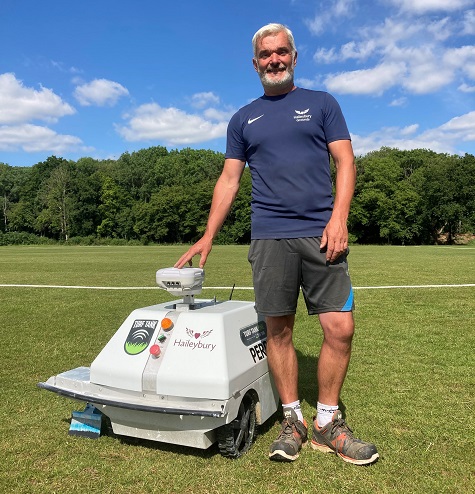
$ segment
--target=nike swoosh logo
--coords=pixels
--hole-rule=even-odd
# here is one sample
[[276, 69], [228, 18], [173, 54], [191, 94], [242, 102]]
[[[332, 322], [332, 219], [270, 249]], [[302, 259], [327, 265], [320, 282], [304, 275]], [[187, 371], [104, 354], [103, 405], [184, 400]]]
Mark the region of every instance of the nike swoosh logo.
[[248, 124], [251, 124], [257, 120], [264, 116], [264, 114], [261, 115], [257, 117], [252, 119], [248, 119]]

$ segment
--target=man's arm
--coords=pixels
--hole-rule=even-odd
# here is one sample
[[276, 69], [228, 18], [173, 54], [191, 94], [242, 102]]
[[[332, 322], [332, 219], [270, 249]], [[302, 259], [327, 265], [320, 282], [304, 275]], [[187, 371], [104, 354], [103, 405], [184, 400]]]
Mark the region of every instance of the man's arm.
[[187, 262], [191, 264], [193, 256], [200, 254], [199, 268], [203, 268], [206, 262], [208, 255], [212, 248], [213, 241], [225, 220], [239, 191], [240, 181], [246, 162], [235, 159], [226, 159], [224, 165], [223, 170], [215, 186], [209, 215], [205, 232], [200, 240], [199, 240], [176, 262], [175, 267], [180, 268], [184, 266]]
[[332, 142], [328, 145], [329, 151], [334, 161], [337, 173], [336, 182], [336, 190], [332, 215], [323, 233], [320, 248], [326, 248], [327, 253], [326, 257], [328, 261], [333, 262], [348, 248], [348, 236], [347, 221], [356, 183], [356, 169], [351, 141], [347, 140], [340, 140]]

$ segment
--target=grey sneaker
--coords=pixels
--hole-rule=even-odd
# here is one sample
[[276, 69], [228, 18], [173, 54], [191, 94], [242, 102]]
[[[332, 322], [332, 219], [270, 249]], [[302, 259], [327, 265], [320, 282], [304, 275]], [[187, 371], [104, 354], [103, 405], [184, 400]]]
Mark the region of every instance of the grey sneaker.
[[352, 431], [342, 418], [341, 410], [337, 410], [334, 414], [331, 422], [319, 429], [315, 424], [315, 419], [314, 417], [313, 431], [311, 443], [312, 448], [320, 451], [334, 453], [341, 457], [344, 461], [358, 465], [368, 465], [375, 462], [380, 457], [374, 444], [369, 443], [353, 437]]
[[270, 445], [269, 459], [277, 461], [293, 461], [297, 459], [302, 446], [307, 442], [307, 423], [299, 421], [294, 410], [290, 408], [284, 408], [284, 419], [281, 426], [282, 428], [278, 438]]

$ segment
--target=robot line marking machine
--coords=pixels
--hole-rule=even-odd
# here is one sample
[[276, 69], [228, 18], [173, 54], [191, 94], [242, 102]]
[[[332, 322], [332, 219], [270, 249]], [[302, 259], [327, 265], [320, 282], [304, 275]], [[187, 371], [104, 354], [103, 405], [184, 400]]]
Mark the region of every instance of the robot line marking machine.
[[194, 299], [201, 292], [204, 279], [204, 270], [196, 268], [164, 268], [157, 271], [156, 280], [159, 287], [182, 299], [137, 309], [130, 314], [89, 367], [79, 367], [51, 377], [45, 382], [38, 383], [39, 387], [87, 404], [85, 412], [73, 412], [70, 433], [94, 438], [99, 435], [103, 414], [109, 418], [114, 434], [204, 449], [217, 442], [222, 456], [237, 458], [250, 448], [256, 433], [256, 426], [262, 424], [276, 412], [279, 398], [268, 368], [266, 353], [266, 326], [264, 320], [255, 311], [254, 303], [230, 300], [225, 301]]

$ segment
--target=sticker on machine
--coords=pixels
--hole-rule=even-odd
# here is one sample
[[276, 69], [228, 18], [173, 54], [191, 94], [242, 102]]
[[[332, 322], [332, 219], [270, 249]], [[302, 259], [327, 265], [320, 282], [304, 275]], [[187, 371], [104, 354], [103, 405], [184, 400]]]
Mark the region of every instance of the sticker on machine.
[[135, 320], [124, 344], [124, 349], [127, 354], [132, 355], [137, 355], [143, 352], [148, 346], [151, 340], [158, 322], [157, 320]]
[[255, 364], [267, 358], [267, 330], [266, 323], [262, 320], [251, 325], [241, 328], [240, 335], [242, 343], [248, 348], [250, 356]]
[[258, 322], [248, 326], [241, 328], [240, 333], [241, 341], [248, 347], [258, 342], [267, 338], [267, 330], [266, 325], [264, 321], [258, 321]]
[[191, 349], [192, 350], [205, 350], [211, 352], [216, 348], [216, 344], [211, 342], [201, 341], [207, 338], [214, 330], [207, 330], [200, 332], [194, 330], [186, 327], [186, 333], [190, 339], [174, 339], [173, 346]]

